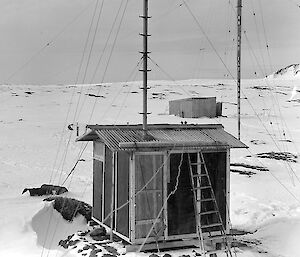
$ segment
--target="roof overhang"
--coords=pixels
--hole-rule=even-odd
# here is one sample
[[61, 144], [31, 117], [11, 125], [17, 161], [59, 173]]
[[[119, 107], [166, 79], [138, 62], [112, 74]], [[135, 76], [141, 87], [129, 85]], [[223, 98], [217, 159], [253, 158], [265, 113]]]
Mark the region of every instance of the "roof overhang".
[[112, 151], [122, 151], [143, 150], [148, 149], [152, 150], [161, 149], [213, 149], [246, 148], [247, 146], [230, 134], [226, 132], [221, 124], [152, 124], [148, 126], [148, 132], [152, 140], [145, 140], [143, 137], [142, 125], [88, 125], [87, 127], [88, 131], [77, 139], [77, 141], [100, 141], [107, 145]]

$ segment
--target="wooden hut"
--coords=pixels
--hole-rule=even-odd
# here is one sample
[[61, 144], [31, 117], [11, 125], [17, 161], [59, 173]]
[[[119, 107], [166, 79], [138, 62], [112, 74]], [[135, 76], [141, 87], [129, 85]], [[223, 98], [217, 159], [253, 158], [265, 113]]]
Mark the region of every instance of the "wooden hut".
[[[169, 114], [172, 114], [180, 117], [187, 118], [194, 118], [207, 117], [214, 118], [212, 117], [220, 116], [220, 104], [216, 102], [216, 97], [195, 97], [191, 98], [188, 98], [180, 99], [169, 101]], [[217, 110], [217, 104], [219, 105], [218, 108], [218, 113]]]
[[[190, 240], [197, 237], [193, 197], [191, 185], [190, 162], [197, 162], [200, 151], [203, 155], [225, 229], [229, 233], [229, 203], [230, 185], [229, 181], [230, 149], [246, 147], [243, 143], [225, 131], [222, 125], [178, 125], [160, 124], [158, 125], [148, 125], [148, 132], [149, 138], [144, 139], [142, 125], [88, 125], [86, 133], [80, 137], [77, 141], [93, 141], [93, 220], [113, 230], [115, 234], [133, 245], [142, 244], [147, 237], [147, 243], [156, 242], [172, 243], [176, 240], [176, 245], [185, 244]], [[215, 230], [207, 228], [205, 233], [211, 233]], [[199, 170], [202, 166], [197, 166]]]

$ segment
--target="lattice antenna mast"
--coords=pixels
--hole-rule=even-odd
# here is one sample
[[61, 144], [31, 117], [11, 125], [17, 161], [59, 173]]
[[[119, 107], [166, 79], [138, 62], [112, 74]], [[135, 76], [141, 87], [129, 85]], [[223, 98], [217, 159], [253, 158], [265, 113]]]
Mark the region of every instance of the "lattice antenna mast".
[[143, 37], [143, 50], [144, 51], [140, 52], [143, 56], [143, 70], [139, 70], [143, 72], [143, 113], [142, 111], [143, 117], [143, 127], [144, 137], [147, 138], [148, 136], [147, 120], [147, 116], [149, 113], [147, 111], [147, 100], [148, 80], [148, 72], [151, 70], [148, 70], [148, 54], [151, 52], [148, 52], [148, 37], [150, 36], [148, 33], [148, 19], [150, 18], [148, 15], [148, 0], [144, 0], [143, 5], [143, 14], [144, 15], [140, 16], [143, 20], [143, 33], [139, 34]]
[[241, 89], [241, 41], [242, 37], [241, 33], [242, 25], [242, 0], [237, 0], [237, 106], [238, 126], [238, 139], [240, 139], [240, 129], [241, 131], [240, 118], [241, 111], [240, 104], [240, 99], [241, 93], [240, 95]]

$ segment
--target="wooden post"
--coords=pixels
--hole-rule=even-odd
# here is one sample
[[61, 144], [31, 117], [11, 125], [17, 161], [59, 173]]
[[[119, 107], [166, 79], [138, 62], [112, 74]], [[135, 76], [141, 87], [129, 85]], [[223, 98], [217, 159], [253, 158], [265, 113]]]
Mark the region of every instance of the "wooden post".
[[238, 124], [238, 139], [240, 139], [240, 99], [241, 75], [241, 37], [242, 17], [242, 0], [236, 0], [238, 1], [237, 4], [237, 104]]
[[112, 155], [112, 179], [111, 196], [111, 209], [110, 226], [111, 229], [110, 234], [110, 240], [112, 243], [113, 239], [113, 234], [114, 216], [114, 200], [115, 182], [115, 152], [113, 152]]

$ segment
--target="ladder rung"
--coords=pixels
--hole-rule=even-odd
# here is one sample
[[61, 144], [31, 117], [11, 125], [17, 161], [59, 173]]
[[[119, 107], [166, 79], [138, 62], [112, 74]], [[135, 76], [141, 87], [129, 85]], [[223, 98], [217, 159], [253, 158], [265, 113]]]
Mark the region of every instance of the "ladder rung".
[[211, 190], [211, 186], [199, 186], [201, 187], [196, 187], [193, 189], [191, 190], [195, 190], [193, 191], [198, 190], [201, 189], [199, 190], [204, 189], [209, 189], [210, 188]]
[[201, 212], [200, 215], [206, 215], [218, 213], [218, 211], [214, 210], [211, 211]]
[[198, 199], [199, 202], [203, 202], [214, 201], [214, 198], [208, 198], [204, 199]]
[[210, 224], [202, 226], [201, 225], [201, 229], [209, 228], [222, 226], [222, 223], [212, 223], [214, 224]]

